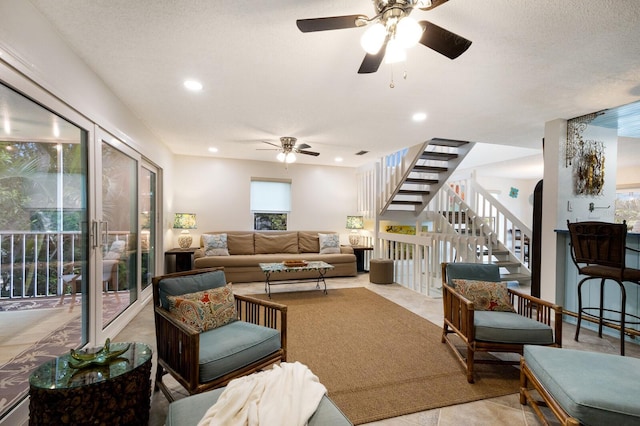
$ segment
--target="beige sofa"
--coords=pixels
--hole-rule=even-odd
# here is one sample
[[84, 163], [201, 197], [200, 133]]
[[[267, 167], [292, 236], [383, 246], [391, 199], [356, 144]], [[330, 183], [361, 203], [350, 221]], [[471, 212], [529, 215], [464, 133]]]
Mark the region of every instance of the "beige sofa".
[[[324, 261], [335, 267], [327, 272], [325, 277], [352, 276], [357, 276], [356, 258], [351, 246], [340, 246], [340, 253], [328, 254], [321, 254], [318, 233], [333, 234], [335, 232], [307, 231], [211, 231], [203, 234], [227, 234], [227, 247], [229, 255], [205, 255], [204, 242], [203, 237], [200, 238], [200, 248], [194, 254], [194, 268], [224, 267], [225, 274], [227, 281], [236, 283], [243, 282], [263, 281], [266, 277], [259, 267], [259, 263], [272, 263], [290, 260]], [[317, 271], [303, 271], [293, 273], [289, 272], [280, 274], [272, 279], [300, 279], [317, 277]]]

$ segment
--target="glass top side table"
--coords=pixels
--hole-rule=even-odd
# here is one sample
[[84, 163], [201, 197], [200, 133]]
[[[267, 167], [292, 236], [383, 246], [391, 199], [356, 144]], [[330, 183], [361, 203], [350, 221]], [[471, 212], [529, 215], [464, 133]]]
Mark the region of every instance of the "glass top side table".
[[[129, 349], [106, 365], [76, 369], [70, 366], [71, 355], [66, 354], [46, 362], [35, 369], [30, 377], [30, 412], [29, 425], [54, 424], [106, 424], [115, 425], [140, 423], [147, 424], [149, 416], [151, 389], [151, 367], [152, 351], [146, 344], [114, 342], [109, 346], [112, 351], [123, 349], [129, 344]], [[90, 351], [95, 353], [99, 347]]]

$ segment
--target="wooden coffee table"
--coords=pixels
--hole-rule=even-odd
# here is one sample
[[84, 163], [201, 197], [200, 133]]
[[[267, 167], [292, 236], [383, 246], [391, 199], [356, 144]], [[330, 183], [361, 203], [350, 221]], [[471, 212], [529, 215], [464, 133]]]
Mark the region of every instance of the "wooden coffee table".
[[[320, 283], [322, 282], [324, 286], [324, 293], [327, 294], [326, 283], [324, 277], [327, 271], [335, 267], [323, 261], [310, 261], [305, 263], [307, 265], [293, 266], [288, 266], [283, 263], [258, 263], [265, 276], [265, 292], [271, 297], [270, 289], [271, 285], [288, 284], [316, 281], [316, 288], [320, 290]], [[317, 271], [318, 276], [314, 278], [304, 279], [294, 281], [288, 280], [272, 281], [271, 278], [274, 273], [300, 272], [301, 271]]]

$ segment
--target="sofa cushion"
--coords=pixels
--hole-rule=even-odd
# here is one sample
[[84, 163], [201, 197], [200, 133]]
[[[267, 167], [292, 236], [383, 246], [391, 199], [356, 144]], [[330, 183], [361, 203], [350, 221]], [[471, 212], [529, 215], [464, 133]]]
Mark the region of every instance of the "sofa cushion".
[[199, 371], [199, 379], [202, 384], [222, 376], [227, 373], [241, 368], [271, 354], [281, 348], [280, 331], [242, 321], [235, 321], [224, 326], [210, 330], [200, 334]]
[[524, 316], [511, 312], [487, 311], [476, 311], [474, 315], [475, 336], [477, 340], [481, 341], [506, 343], [548, 345], [554, 343], [552, 328], [545, 324]]
[[339, 235], [334, 233], [335, 234], [328, 234], [318, 233], [319, 239], [320, 249], [319, 254], [331, 254], [340, 253], [340, 246]]
[[274, 234], [258, 233], [255, 234], [255, 253], [258, 254], [283, 253], [298, 253], [298, 237], [297, 232], [288, 232], [286, 233], [278, 233]]
[[255, 253], [254, 244], [254, 233], [245, 233], [241, 234], [231, 233], [227, 233], [227, 243], [228, 251], [230, 255], [251, 255]]
[[193, 328], [199, 332], [202, 332], [222, 326], [236, 320], [237, 316], [234, 297], [230, 285], [226, 286], [178, 296], [168, 296], [169, 306], [169, 311], [181, 322]]
[[227, 243], [227, 233], [221, 234], [202, 234], [205, 255], [210, 256], [228, 256], [229, 254]]
[[189, 293], [193, 293], [213, 288], [224, 287], [227, 283], [224, 271], [219, 270], [200, 274], [188, 275], [176, 277], [165, 278], [160, 281], [158, 285], [160, 303], [162, 307], [168, 310], [169, 303], [167, 297], [171, 295], [175, 296]]
[[533, 346], [525, 346], [523, 354], [525, 362], [533, 374], [566, 412], [586, 425], [625, 425], [640, 424], [640, 404], [637, 397], [638, 384], [640, 380], [640, 359], [616, 355], [557, 348]]
[[299, 253], [319, 253], [320, 249], [318, 233], [317, 232], [299, 231], [298, 235]]
[[488, 281], [480, 281], [460, 279], [454, 279], [453, 283], [457, 292], [469, 300], [474, 303], [474, 309], [478, 311], [495, 311], [516, 312], [511, 304], [506, 284], [505, 283]]

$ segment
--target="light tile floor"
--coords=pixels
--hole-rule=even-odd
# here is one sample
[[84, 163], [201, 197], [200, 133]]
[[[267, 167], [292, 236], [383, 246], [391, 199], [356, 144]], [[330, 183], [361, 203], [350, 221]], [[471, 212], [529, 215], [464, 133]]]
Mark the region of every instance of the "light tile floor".
[[[518, 394], [441, 408], [393, 418], [367, 424], [367, 426], [416, 426], [483, 425], [531, 426], [540, 424], [530, 408], [519, 403]], [[399, 304], [439, 326], [442, 326], [442, 299], [423, 296], [396, 284], [390, 285], [380, 285], [368, 283], [368, 274], [361, 274], [354, 278], [337, 278], [327, 279], [328, 292], [335, 288], [365, 287]], [[563, 327], [563, 347], [617, 354], [620, 350], [617, 339], [607, 336], [601, 339], [594, 333], [587, 330], [581, 331], [580, 342], [573, 341], [574, 326], [565, 323]], [[151, 304], [148, 304], [138, 316], [113, 341], [137, 341], [149, 344], [155, 350], [156, 345]], [[164, 425], [168, 404], [161, 392], [153, 393], [150, 420], [150, 426]], [[233, 284], [234, 292], [240, 294], [254, 294], [264, 291], [264, 283]], [[274, 293], [278, 292], [302, 290], [311, 290], [314, 284], [290, 284], [271, 289]], [[633, 344], [627, 344], [627, 356], [640, 357], [640, 346]], [[155, 360], [151, 377], [155, 377]]]

